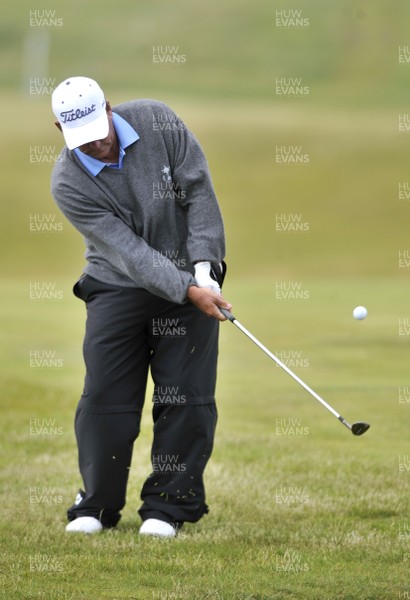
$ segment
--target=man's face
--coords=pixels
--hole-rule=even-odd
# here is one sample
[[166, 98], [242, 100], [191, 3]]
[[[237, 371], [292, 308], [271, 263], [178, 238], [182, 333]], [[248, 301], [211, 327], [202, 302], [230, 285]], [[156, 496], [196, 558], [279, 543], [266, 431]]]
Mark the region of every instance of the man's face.
[[[78, 147], [79, 150], [85, 154], [101, 161], [107, 160], [109, 162], [114, 162], [114, 159], [118, 159], [118, 141], [113, 124], [111, 106], [107, 100], [106, 106], [106, 110], [109, 123], [109, 130], [108, 134], [105, 138], [84, 144]], [[62, 130], [59, 122], [54, 123], [60, 131]]]
[[109, 124], [109, 131], [107, 136], [103, 139], [90, 142], [78, 147], [79, 150], [85, 154], [101, 161], [102, 161], [111, 155], [112, 151], [116, 148], [117, 143], [117, 139], [112, 120], [112, 112], [109, 104], [107, 102], [107, 113]]

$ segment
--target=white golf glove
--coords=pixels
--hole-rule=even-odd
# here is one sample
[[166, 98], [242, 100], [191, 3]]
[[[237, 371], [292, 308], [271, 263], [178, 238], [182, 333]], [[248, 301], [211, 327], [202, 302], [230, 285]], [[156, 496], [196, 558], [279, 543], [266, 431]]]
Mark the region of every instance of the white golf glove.
[[201, 261], [203, 262], [198, 262], [194, 265], [195, 269], [195, 279], [198, 287], [203, 288], [208, 287], [221, 296], [221, 291], [219, 285], [215, 280], [211, 278], [210, 273], [211, 265], [209, 261]]

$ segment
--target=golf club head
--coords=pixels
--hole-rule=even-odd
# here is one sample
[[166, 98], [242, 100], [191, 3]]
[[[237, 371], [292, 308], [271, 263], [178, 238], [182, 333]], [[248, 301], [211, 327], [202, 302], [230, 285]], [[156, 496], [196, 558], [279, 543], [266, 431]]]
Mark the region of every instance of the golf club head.
[[351, 430], [354, 435], [357, 436], [363, 435], [370, 427], [370, 424], [363, 422], [357, 422], [352, 424]]

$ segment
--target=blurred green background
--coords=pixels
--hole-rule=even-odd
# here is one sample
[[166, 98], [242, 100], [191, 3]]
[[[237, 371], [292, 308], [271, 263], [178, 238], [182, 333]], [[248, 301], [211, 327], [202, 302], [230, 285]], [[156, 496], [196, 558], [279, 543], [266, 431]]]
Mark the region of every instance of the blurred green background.
[[[199, 4], [182, 0], [176, 5], [159, 1], [136, 3], [121, 0], [115, 4], [86, 2], [48, 3], [38, 9], [25, 0], [16, 5], [8, 4], [2, 16], [1, 33], [2, 98], [3, 106], [1, 159], [3, 167], [2, 272], [6, 275], [60, 273], [74, 275], [81, 266], [81, 241], [66, 223], [61, 235], [29, 235], [28, 215], [56, 212], [49, 191], [50, 164], [30, 162], [30, 153], [39, 156], [42, 147], [59, 150], [63, 141], [53, 125], [49, 91], [65, 77], [81, 73], [99, 80], [112, 104], [136, 97], [152, 97], [168, 102], [196, 133], [206, 151], [226, 223], [229, 263], [233, 276], [247, 277], [257, 272], [275, 278], [283, 273], [299, 279], [308, 276], [399, 276], [397, 252], [407, 244], [407, 221], [409, 202], [398, 202], [398, 182], [406, 181], [408, 136], [398, 131], [398, 114], [406, 113], [410, 65], [398, 64], [399, 47], [406, 44], [410, 11], [409, 2], [365, 1], [344, 0], [331, 4], [325, 0], [299, 1], [293, 6], [259, 0], [251, 5], [245, 1]], [[309, 233], [294, 235], [275, 231], [276, 214], [303, 214], [302, 220], [309, 225]], [[310, 159], [307, 165], [278, 165], [275, 156], [277, 146], [301, 146]], [[276, 95], [276, 78], [300, 78], [308, 93], [300, 97]], [[305, 27], [277, 27], [276, 12], [298, 10], [309, 25]], [[153, 54], [155, 48], [170, 48], [185, 63], [153, 63]], [[39, 26], [46, 14], [48, 27]], [[43, 63], [42, 53], [50, 58]]]
[[[254, 505], [266, 506], [278, 473], [271, 461], [280, 460], [285, 475], [292, 464], [294, 480], [308, 485], [318, 511], [309, 521], [313, 533], [301, 549], [319, 561], [311, 573], [312, 594], [285, 579], [277, 598], [333, 598], [333, 581], [341, 577], [347, 587], [338, 598], [390, 598], [408, 589], [407, 547], [397, 543], [398, 524], [408, 523], [409, 476], [397, 473], [398, 456], [407, 454], [410, 401], [399, 402], [399, 387], [409, 386], [409, 288], [410, 132], [399, 132], [399, 115], [409, 114], [410, 3], [406, 0], [299, 0], [273, 3], [264, 0], [149, 2], [72, 0], [38, 5], [22, 0], [3, 6], [0, 26], [2, 207], [0, 268], [3, 304], [0, 327], [1, 346], [4, 491], [3, 506], [12, 519], [11, 504], [25, 516], [15, 525], [14, 552], [7, 559], [14, 583], [5, 598], [19, 598], [20, 582], [41, 587], [26, 569], [12, 570], [20, 551], [25, 561], [39, 535], [51, 540], [45, 521], [52, 519], [54, 551], [61, 547], [58, 532], [64, 528], [64, 511], [79, 484], [72, 420], [83, 377], [81, 342], [84, 323], [84, 307], [71, 296], [71, 286], [83, 269], [83, 241], [56, 208], [48, 188], [52, 166], [63, 143], [50, 108], [51, 89], [67, 76], [84, 75], [98, 80], [112, 104], [145, 96], [167, 102], [196, 134], [206, 153], [225, 222], [229, 275], [223, 292], [244, 324], [275, 352], [299, 353], [310, 367], [294, 370], [348, 418], [370, 420], [373, 429], [355, 447], [348, 432], [227, 324], [222, 327], [218, 394], [220, 418], [216, 448], [209, 473], [213, 511], [193, 542], [192, 552], [201, 554], [207, 526], [216, 537], [209, 553], [209, 572], [222, 572], [212, 561], [216, 547], [240, 555], [262, 522], [244, 513], [250, 486], [256, 494]], [[37, 513], [27, 516], [27, 488], [31, 485], [55, 485], [64, 497], [64, 505], [46, 515], [44, 524]], [[357, 557], [322, 553], [321, 539], [338, 539], [332, 527], [334, 522], [363, 531]], [[134, 518], [139, 486], [149, 468], [150, 416], [146, 410], [132, 484], [133, 502], [125, 511], [124, 523]], [[64, 428], [62, 439], [31, 441], [27, 429], [31, 418], [51, 418]], [[296, 440], [274, 437], [276, 418], [301, 418], [310, 428], [310, 437]], [[64, 360], [64, 369], [29, 369], [29, 351], [48, 348]], [[62, 293], [62, 300], [30, 300], [30, 284], [46, 281]], [[308, 160], [306, 164], [278, 164], [277, 147], [299, 147]], [[297, 97], [276, 93], [277, 78], [298, 78], [306, 92]], [[262, 554], [248, 553], [259, 569], [249, 579], [252, 590], [268, 572]], [[306, 293], [303, 301], [278, 296], [278, 285], [298, 285]], [[53, 219], [58, 231], [32, 232], [30, 224], [34, 220]], [[286, 550], [288, 532], [294, 525], [294, 514], [289, 510], [277, 549]], [[277, 222], [281, 218], [301, 221], [305, 231], [280, 231]], [[248, 523], [234, 545], [230, 545], [231, 523], [237, 519]], [[350, 314], [359, 303], [368, 307], [369, 317], [360, 324]], [[219, 581], [213, 598], [237, 598]], [[400, 574], [390, 583], [383, 575], [390, 560]], [[276, 19], [290, 19], [291, 11], [303, 26], [278, 26]], [[175, 62], [153, 62], [158, 46], [163, 56], [176, 56]], [[21, 551], [25, 519], [35, 523]], [[113, 557], [118, 552], [117, 537], [106, 542]], [[362, 575], [369, 591], [357, 592], [355, 586]], [[218, 527], [228, 527], [227, 539], [219, 544]], [[258, 470], [270, 469], [261, 491]], [[349, 576], [354, 560], [359, 571], [353, 581]], [[340, 502], [331, 510], [321, 498]], [[227, 569], [233, 588], [238, 574]], [[95, 600], [90, 587], [81, 598]], [[121, 582], [131, 595], [124, 569]], [[350, 522], [345, 513], [364, 516]], [[240, 478], [244, 464], [248, 468], [247, 479]], [[156, 565], [146, 576], [156, 580]], [[241, 509], [231, 498], [242, 496]], [[319, 540], [317, 548], [308, 548], [312, 539]], [[373, 506], [376, 487], [379, 511]], [[101, 591], [94, 597], [113, 599]], [[72, 568], [79, 566], [74, 550]], [[399, 185], [409, 190], [399, 197]], [[293, 483], [283, 475], [279, 483]], [[350, 505], [356, 499], [361, 512]], [[161, 589], [173, 589], [170, 580]]]

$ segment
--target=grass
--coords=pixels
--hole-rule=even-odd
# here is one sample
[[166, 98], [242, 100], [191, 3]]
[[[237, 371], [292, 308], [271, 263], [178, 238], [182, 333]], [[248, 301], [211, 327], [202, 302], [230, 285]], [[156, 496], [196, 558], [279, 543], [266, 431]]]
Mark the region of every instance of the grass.
[[[65, 512], [80, 485], [72, 421], [83, 378], [81, 345], [84, 323], [83, 306], [71, 296], [71, 285], [82, 269], [83, 242], [58, 213], [47, 191], [50, 167], [17, 160], [34, 143], [58, 145], [46, 99], [26, 100], [11, 95], [14, 107], [4, 128], [10, 142], [2, 156], [8, 175], [4, 182], [7, 217], [2, 221], [3, 310], [0, 329], [3, 384], [1, 473], [3, 517], [0, 529], [4, 599], [84, 600], [179, 599], [389, 599], [410, 593], [408, 576], [409, 504], [407, 462], [407, 402], [400, 403], [399, 388], [408, 386], [407, 335], [399, 335], [399, 319], [408, 319], [407, 270], [398, 266], [398, 251], [407, 248], [407, 204], [397, 200], [397, 183], [406, 177], [406, 141], [395, 133], [391, 110], [337, 112], [307, 108], [303, 114], [293, 112], [285, 102], [272, 111], [268, 105], [255, 103], [251, 113], [240, 102], [234, 111], [224, 101], [192, 106], [175, 98], [175, 107], [201, 139], [209, 160], [227, 226], [229, 274], [224, 292], [239, 319], [275, 353], [289, 358], [295, 371], [349, 420], [369, 420], [373, 426], [363, 439], [354, 437], [228, 323], [223, 326], [218, 387], [219, 421], [215, 450], [206, 475], [210, 514], [196, 525], [187, 527], [175, 543], [137, 538], [139, 491], [150, 467], [151, 424], [148, 393], [141, 435], [136, 445], [127, 502], [118, 530], [92, 539], [69, 538], [64, 534]], [[296, 141], [308, 149], [313, 159], [306, 168], [274, 167], [275, 145]], [[28, 226], [31, 214], [53, 214], [64, 224], [61, 232], [31, 233]], [[276, 214], [300, 214], [310, 229], [302, 233], [281, 233], [276, 230]], [[50, 351], [64, 364], [61, 368], [29, 368], [31, 350]], [[30, 300], [30, 284], [49, 282], [62, 297], [55, 300]], [[280, 294], [279, 286], [300, 285], [306, 299], [295, 301]], [[11, 118], [29, 105], [38, 118], [28, 126]], [[368, 307], [369, 317], [360, 323], [351, 319], [352, 308], [360, 303]], [[30, 435], [30, 427], [46, 422], [51, 429], [48, 435]]]
[[[397, 334], [397, 316], [406, 311], [403, 283], [396, 280], [361, 284], [354, 281], [312, 281], [310, 300], [271, 304], [269, 284], [254, 278], [251, 289], [243, 290], [240, 280], [230, 279], [225, 294], [237, 299], [237, 315], [274, 353], [289, 349], [308, 360], [307, 366], [293, 369], [350, 420], [368, 419], [373, 425], [364, 438], [354, 438], [322, 407], [270, 361], [229, 323], [223, 324], [218, 392], [219, 420], [215, 451], [205, 476], [211, 512], [197, 525], [188, 525], [175, 542], [138, 539], [139, 490], [149, 469], [151, 428], [148, 392], [141, 435], [136, 444], [127, 502], [118, 530], [93, 538], [67, 537], [64, 533], [65, 510], [79, 485], [72, 420], [83, 372], [80, 343], [83, 314], [81, 304], [68, 296], [60, 303], [30, 303], [27, 318], [35, 340], [44, 327], [32, 314], [47, 310], [48, 334], [42, 333], [43, 347], [56, 348], [65, 361], [63, 370], [29, 369], [27, 355], [28, 337], [16, 338], [1, 360], [10, 377], [2, 392], [10, 408], [3, 411], [2, 499], [3, 517], [0, 536], [8, 542], [2, 553], [3, 598], [33, 598], [89, 600], [138, 598], [223, 599], [299, 598], [310, 599], [389, 599], [408, 592], [409, 481], [407, 472], [399, 472], [399, 455], [406, 455], [408, 405], [399, 403], [398, 385], [407, 385], [407, 364], [403, 356], [403, 342]], [[17, 282], [6, 295], [9, 316], [27, 311], [26, 286]], [[366, 292], [370, 300], [368, 320], [358, 323], [349, 316], [352, 292]], [[30, 434], [30, 426], [46, 423], [56, 429], [42, 435]], [[6, 327], [3, 333], [9, 341], [13, 337]], [[260, 300], [255, 311], [254, 293]], [[326, 303], [332, 289], [332, 303]]]
[[[45, 2], [39, 9], [28, 0], [22, 0], [17, 7], [10, 3], [5, 7], [1, 27], [1, 38], [4, 48], [1, 59], [3, 86], [15, 89], [27, 84], [27, 76], [50, 77], [59, 80], [74, 74], [87, 73], [112, 89], [125, 88], [128, 94], [149, 95], [154, 94], [188, 95], [197, 99], [210, 98], [230, 99], [235, 104], [240, 97], [250, 101], [272, 99], [276, 77], [305, 77], [304, 84], [312, 86], [311, 102], [342, 107], [378, 105], [392, 106], [394, 102], [401, 101], [406, 107], [407, 71], [397, 63], [398, 46], [407, 44], [407, 24], [410, 9], [406, 0], [396, 0], [393, 10], [387, 0], [342, 0], [335, 5], [323, 0], [301, 0], [293, 7], [284, 2], [273, 5], [269, 0], [258, 0], [250, 6], [246, 0], [227, 0], [223, 5], [216, 0], [209, 0], [206, 5], [195, 4], [187, 0], [180, 0], [177, 7], [158, 0], [138, 4], [129, 0], [121, 0], [114, 5], [105, 2], [101, 11], [96, 12], [92, 4], [81, 4], [81, 19], [77, 2], [69, 4]], [[37, 66], [33, 56], [24, 57], [23, 48], [27, 38], [40, 38], [44, 33], [50, 45], [50, 60], [47, 74]], [[308, 28], [276, 27], [276, 10], [298, 10], [309, 22]], [[175, 46], [187, 60], [182, 64], [153, 64], [153, 47]], [[30, 11], [39, 11], [38, 19], [46, 10], [51, 11], [50, 27], [30, 27]]]
[[[273, 110], [267, 103], [238, 104], [234, 110], [227, 102], [190, 105], [175, 98], [171, 104], [198, 136], [207, 154], [226, 223], [229, 268], [247, 275], [269, 273], [270, 277], [302, 279], [307, 276], [319, 277], [330, 271], [342, 276], [406, 276], [406, 269], [398, 270], [398, 251], [407, 247], [407, 216], [409, 202], [398, 200], [398, 184], [406, 180], [407, 138], [396, 131], [396, 114], [393, 110], [341, 111], [334, 109], [322, 110], [306, 107], [303, 112], [293, 112], [288, 103], [277, 104]], [[10, 94], [6, 103], [12, 106], [9, 120], [4, 127], [9, 144], [0, 151], [8, 175], [3, 184], [4, 195], [7, 200], [1, 231], [4, 248], [13, 245], [14, 260], [5, 251], [0, 258], [3, 275], [41, 277], [47, 264], [47, 272], [59, 278], [62, 261], [74, 279], [82, 265], [83, 249], [78, 235], [59, 212], [50, 196], [49, 179], [53, 161], [61, 147], [61, 136], [54, 127], [48, 99], [25, 99]], [[309, 156], [310, 164], [293, 166], [276, 164], [276, 146], [300, 145]], [[305, 234], [292, 235], [276, 232], [276, 218], [282, 214], [299, 216], [309, 227]], [[63, 231], [45, 234], [29, 232], [30, 216], [54, 219]], [[50, 163], [32, 164], [29, 159], [31, 149], [37, 146], [51, 148]], [[33, 111], [37, 118], [28, 126], [18, 115], [27, 110]], [[118, 91], [113, 103], [125, 100], [125, 94]]]

